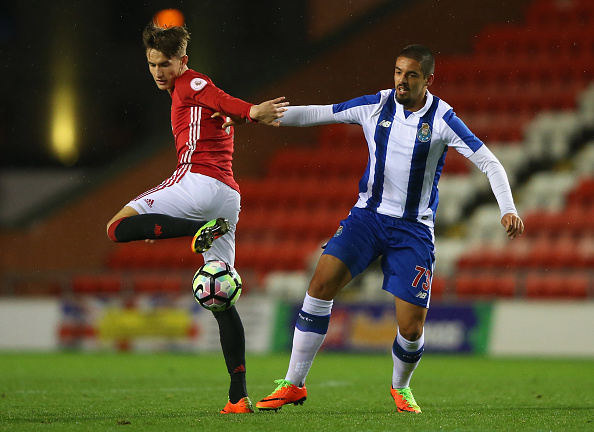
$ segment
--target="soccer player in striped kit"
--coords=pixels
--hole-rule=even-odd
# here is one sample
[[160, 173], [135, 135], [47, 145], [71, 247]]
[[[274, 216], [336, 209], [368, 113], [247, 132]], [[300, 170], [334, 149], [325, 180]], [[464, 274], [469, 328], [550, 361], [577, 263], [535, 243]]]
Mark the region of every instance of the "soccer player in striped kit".
[[394, 76], [395, 88], [334, 105], [288, 107], [281, 125], [306, 126], [334, 123], [349, 123], [361, 125], [370, 151], [367, 168], [359, 184], [359, 199], [334, 236], [327, 244], [317, 266], [297, 320], [289, 366], [285, 379], [275, 381], [278, 385], [273, 393], [256, 404], [260, 410], [276, 410], [289, 403], [302, 404], [306, 397], [305, 379], [327, 332], [333, 299], [344, 286], [380, 256], [384, 279], [382, 288], [395, 296], [397, 331], [392, 348], [393, 366], [391, 393], [399, 412], [422, 412], [412, 394], [409, 383], [424, 351], [424, 324], [431, 295], [430, 289], [434, 266], [434, 222], [438, 201], [437, 185], [448, 149], [452, 147], [470, 160], [487, 175], [501, 211], [501, 222], [510, 238], [521, 235], [524, 228], [515, 208], [507, 176], [502, 165], [480, 140], [458, 119], [450, 106], [427, 90], [434, 78], [434, 57], [425, 46], [412, 45], [403, 49], [397, 57]]
[[[240, 208], [239, 189], [232, 172], [233, 129], [230, 125], [222, 129], [225, 119], [214, 112], [224, 112], [238, 122], [252, 122], [278, 126], [278, 119], [282, 117], [287, 104], [282, 97], [254, 105], [228, 95], [214, 85], [210, 78], [188, 68], [186, 50], [190, 36], [185, 28], [174, 26], [163, 28], [151, 23], [144, 29], [143, 38], [149, 69], [159, 89], [169, 91], [172, 100], [171, 121], [177, 153], [177, 168], [170, 178], [132, 200], [111, 219], [107, 226], [108, 237], [115, 242], [162, 239], [187, 236], [192, 237], [191, 248], [195, 253], [202, 253], [205, 261], [222, 260], [234, 266], [235, 254], [235, 230]], [[213, 313], [218, 323], [222, 349], [231, 380], [228, 403], [220, 413], [242, 413], [254, 412], [246, 390], [245, 347], [244, 329], [238, 311], [233, 307], [227, 310]]]

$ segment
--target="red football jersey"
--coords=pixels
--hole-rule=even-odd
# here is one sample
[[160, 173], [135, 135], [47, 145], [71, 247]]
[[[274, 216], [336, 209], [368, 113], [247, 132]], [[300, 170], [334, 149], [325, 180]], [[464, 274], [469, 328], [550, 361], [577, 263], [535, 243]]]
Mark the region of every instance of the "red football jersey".
[[191, 172], [198, 173], [217, 179], [238, 191], [239, 187], [233, 177], [232, 164], [232, 156], [234, 149], [233, 136], [234, 132], [233, 127], [221, 129], [226, 117], [222, 116], [211, 118], [212, 114], [219, 112], [248, 119], [251, 104], [227, 94], [215, 86], [213, 82], [206, 76], [190, 69], [185, 72], [176, 79], [175, 86], [172, 92], [171, 123], [176, 146], [178, 161], [177, 169], [183, 171], [189, 168]]

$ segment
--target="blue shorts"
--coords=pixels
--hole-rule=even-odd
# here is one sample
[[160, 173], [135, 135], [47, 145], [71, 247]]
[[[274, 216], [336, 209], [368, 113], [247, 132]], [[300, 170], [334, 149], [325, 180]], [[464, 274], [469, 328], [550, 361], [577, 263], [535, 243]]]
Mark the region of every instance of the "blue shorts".
[[362, 272], [381, 255], [381, 264], [384, 276], [382, 288], [405, 301], [428, 309], [430, 298], [430, 289], [435, 260], [433, 236], [431, 229], [420, 223], [380, 214], [370, 210], [354, 207], [348, 217], [340, 222], [340, 226], [334, 237], [330, 239], [323, 253], [335, 256], [346, 264], [353, 278]]

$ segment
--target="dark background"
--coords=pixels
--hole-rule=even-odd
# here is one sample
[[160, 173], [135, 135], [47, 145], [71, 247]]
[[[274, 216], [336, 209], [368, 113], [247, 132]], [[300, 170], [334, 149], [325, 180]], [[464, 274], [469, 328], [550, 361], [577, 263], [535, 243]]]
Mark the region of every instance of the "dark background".
[[218, 0], [180, 1], [26, 1], [3, 3], [0, 9], [0, 75], [3, 81], [0, 114], [0, 168], [58, 167], [65, 166], [50, 151], [50, 127], [53, 91], [58, 80], [67, 74], [75, 89], [77, 137], [80, 154], [76, 161], [67, 165], [74, 167], [95, 167], [108, 164], [170, 132], [168, 93], [158, 91], [148, 71], [141, 38], [142, 30], [158, 10], [178, 7], [184, 14], [192, 39], [189, 47], [190, 67], [209, 75], [219, 87], [240, 98], [248, 99], [261, 86], [287, 69], [305, 50], [305, 1], [280, 2], [271, 0], [247, 1]]

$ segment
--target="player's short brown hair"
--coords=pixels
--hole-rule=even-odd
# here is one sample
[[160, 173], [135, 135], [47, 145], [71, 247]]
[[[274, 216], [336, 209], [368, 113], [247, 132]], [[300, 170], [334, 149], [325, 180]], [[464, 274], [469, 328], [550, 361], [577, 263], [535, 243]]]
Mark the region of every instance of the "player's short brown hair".
[[153, 49], [160, 52], [169, 59], [176, 57], [180, 58], [185, 55], [188, 42], [190, 39], [190, 35], [186, 28], [177, 26], [161, 27], [157, 26], [152, 20], [145, 28], [142, 34], [144, 46], [146, 51]]
[[421, 72], [423, 73], [425, 78], [427, 78], [434, 73], [435, 65], [435, 59], [431, 51], [426, 47], [422, 45], [417, 44], [413, 44], [408, 46], [401, 50], [397, 57], [397, 58], [402, 57], [408, 58], [416, 61], [420, 64], [421, 68]]

